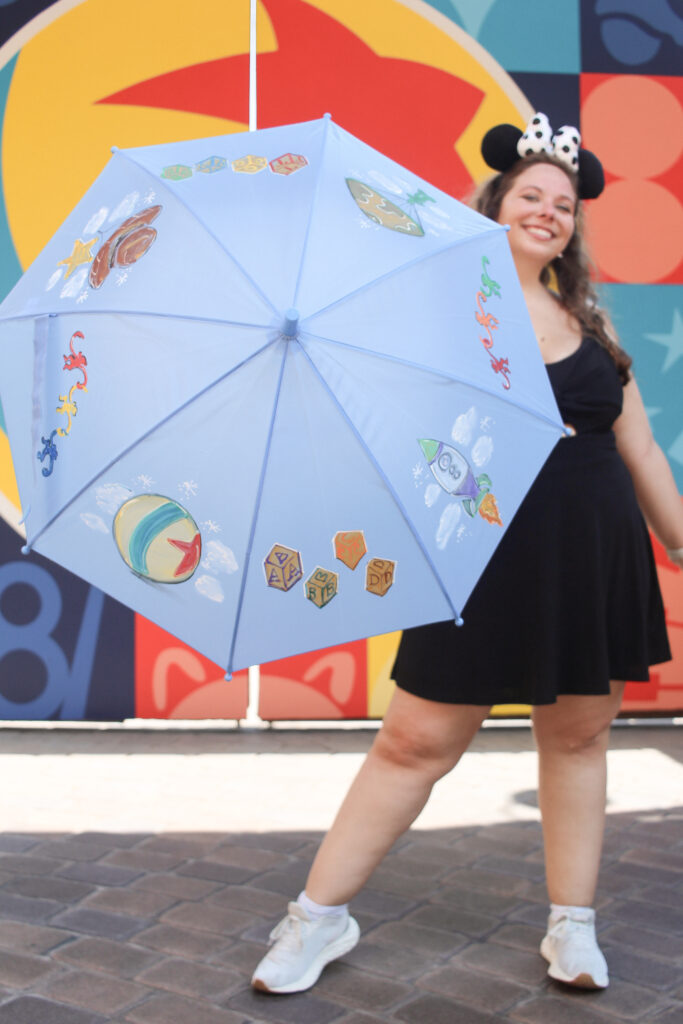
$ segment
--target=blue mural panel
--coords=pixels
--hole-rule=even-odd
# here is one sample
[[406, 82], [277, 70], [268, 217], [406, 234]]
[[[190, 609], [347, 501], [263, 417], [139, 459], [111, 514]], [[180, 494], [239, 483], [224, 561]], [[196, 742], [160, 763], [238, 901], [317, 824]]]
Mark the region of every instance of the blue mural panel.
[[581, 45], [583, 71], [588, 72], [671, 75], [680, 75], [683, 64], [683, 18], [680, 5], [668, 0], [581, 0]]
[[681, 396], [683, 392], [683, 325], [681, 288], [669, 285], [631, 285], [614, 284], [601, 286], [601, 290], [624, 347], [634, 360], [634, 372], [648, 412], [656, 439], [669, 458], [679, 489], [683, 491], [683, 418], [681, 414]]
[[479, 42], [509, 72], [515, 71], [577, 73], [581, 70], [580, 64], [579, 13], [576, 0], [526, 0], [522, 3], [509, 0], [428, 0], [429, 4], [451, 19]]
[[570, 74], [561, 74], [514, 72], [511, 76], [532, 105], [534, 110], [545, 112], [548, 116], [551, 124], [555, 130], [566, 124], [580, 127], [580, 79], [578, 75]]
[[53, 563], [33, 553], [27, 556], [21, 554], [21, 538], [0, 519], [0, 720], [120, 720], [134, 715], [134, 616], [132, 612]]

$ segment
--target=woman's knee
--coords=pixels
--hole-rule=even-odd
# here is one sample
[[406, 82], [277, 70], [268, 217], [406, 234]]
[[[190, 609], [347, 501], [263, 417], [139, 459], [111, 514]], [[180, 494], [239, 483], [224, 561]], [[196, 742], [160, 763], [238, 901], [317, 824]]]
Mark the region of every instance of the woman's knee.
[[[450, 771], [458, 761], [485, 716], [485, 708], [479, 713], [468, 713], [463, 710], [462, 721], [454, 721], [451, 728], [429, 716], [391, 717], [386, 720], [377, 736], [373, 749], [376, 756], [393, 765], [422, 773], [435, 781]], [[449, 709], [451, 717], [453, 712]]]
[[606, 751], [608, 745], [611, 722], [611, 718], [606, 718], [571, 721], [564, 723], [558, 723], [551, 728], [544, 728], [535, 723], [535, 734], [536, 744], [540, 753], [556, 753], [577, 754]]

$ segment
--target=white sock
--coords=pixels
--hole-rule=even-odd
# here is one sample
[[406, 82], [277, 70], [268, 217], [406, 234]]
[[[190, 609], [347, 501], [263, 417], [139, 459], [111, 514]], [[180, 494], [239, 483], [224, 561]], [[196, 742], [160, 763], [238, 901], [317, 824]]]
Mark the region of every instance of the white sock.
[[590, 918], [594, 916], [594, 912], [593, 908], [585, 906], [567, 905], [562, 905], [550, 903], [550, 922], [555, 923], [562, 917], [575, 915], [579, 917]]
[[304, 909], [309, 918], [314, 919], [318, 919], [327, 916], [340, 916], [348, 912], [348, 904], [334, 905], [322, 905], [309, 898], [304, 890], [299, 895], [297, 899], [298, 904]]

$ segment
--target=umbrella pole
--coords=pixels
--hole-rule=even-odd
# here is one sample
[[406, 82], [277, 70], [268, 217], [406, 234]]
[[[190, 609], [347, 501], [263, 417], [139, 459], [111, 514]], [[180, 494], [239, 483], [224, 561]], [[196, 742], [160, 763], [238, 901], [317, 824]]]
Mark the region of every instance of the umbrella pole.
[[[256, 25], [256, 14], [257, 0], [250, 0], [250, 28], [249, 41], [250, 45], [249, 60], [249, 131], [255, 131], [257, 127], [256, 82], [256, 58], [257, 48]], [[243, 721], [245, 725], [251, 727], [265, 725], [258, 712], [260, 699], [260, 666], [249, 666], [248, 673], [248, 703]]]

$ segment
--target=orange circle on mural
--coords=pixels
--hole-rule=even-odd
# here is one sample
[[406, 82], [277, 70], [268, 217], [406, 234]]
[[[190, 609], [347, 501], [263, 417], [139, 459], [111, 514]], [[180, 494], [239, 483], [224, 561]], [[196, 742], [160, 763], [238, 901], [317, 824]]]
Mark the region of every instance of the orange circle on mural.
[[608, 186], [598, 202], [591, 206], [588, 214], [590, 235], [594, 256], [600, 268], [615, 280], [633, 283], [653, 283], [666, 277], [676, 269], [681, 258], [680, 241], [683, 230], [683, 208], [675, 196], [662, 186], [654, 182], [638, 180], [634, 181], [617, 181]]
[[647, 178], [662, 174], [678, 160], [683, 149], [683, 113], [677, 98], [661, 83], [643, 76], [618, 76], [603, 82], [590, 93], [582, 107], [581, 118], [585, 146], [595, 149], [606, 169], [617, 175], [632, 178]]

